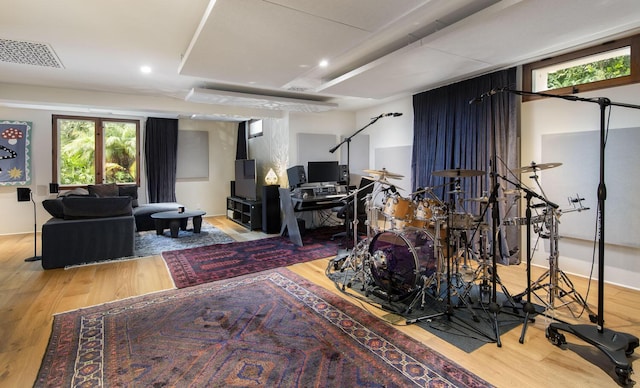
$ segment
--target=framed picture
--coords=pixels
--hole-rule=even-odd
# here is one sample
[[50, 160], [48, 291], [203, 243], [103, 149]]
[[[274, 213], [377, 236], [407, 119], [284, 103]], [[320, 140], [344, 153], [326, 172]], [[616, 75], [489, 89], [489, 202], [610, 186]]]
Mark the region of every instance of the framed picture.
[[30, 166], [31, 158], [30, 152], [31, 144], [31, 122], [19, 121], [0, 120], [0, 185], [11, 185], [20, 186], [30, 184], [31, 178]]

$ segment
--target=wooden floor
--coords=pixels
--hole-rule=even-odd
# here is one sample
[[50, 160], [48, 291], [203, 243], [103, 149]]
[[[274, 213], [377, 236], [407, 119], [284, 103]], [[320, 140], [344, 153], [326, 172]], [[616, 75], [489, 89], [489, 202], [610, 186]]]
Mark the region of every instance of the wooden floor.
[[[173, 284], [165, 265], [160, 256], [71, 269], [43, 270], [39, 262], [32, 263], [24, 262], [24, 258], [33, 255], [33, 235], [0, 236], [0, 387], [30, 387], [35, 380], [50, 334], [53, 314], [106, 302], [173, 288]], [[471, 353], [464, 352], [415, 325], [398, 325], [397, 329], [411, 336], [495, 385], [501, 387], [618, 387], [612, 362], [598, 349], [567, 333], [567, 350], [551, 344], [545, 337], [544, 331], [550, 322], [549, 318], [539, 317], [528, 327], [524, 344], [519, 344], [521, 329], [517, 328], [501, 335], [502, 347], [488, 344]], [[640, 292], [606, 284], [605, 291], [605, 327], [612, 330], [640, 336]], [[324, 273], [328, 259], [290, 266], [293, 271], [366, 309], [380, 317], [388, 313], [360, 303], [340, 293]], [[517, 266], [499, 267], [499, 275], [510, 294], [518, 294], [526, 288], [526, 266], [522, 264]], [[210, 217], [206, 220], [239, 241], [245, 241], [266, 237], [262, 233], [248, 231], [222, 217]], [[569, 277], [582, 297], [587, 295], [587, 280], [574, 276]], [[594, 281], [588, 297], [589, 305], [597, 311], [597, 285]], [[567, 319], [569, 307], [553, 308], [552, 313]], [[636, 370], [640, 370], [639, 350], [630, 357]], [[533, 279], [537, 279], [543, 271], [534, 267]], [[589, 324], [588, 317], [582, 317], [579, 322]]]

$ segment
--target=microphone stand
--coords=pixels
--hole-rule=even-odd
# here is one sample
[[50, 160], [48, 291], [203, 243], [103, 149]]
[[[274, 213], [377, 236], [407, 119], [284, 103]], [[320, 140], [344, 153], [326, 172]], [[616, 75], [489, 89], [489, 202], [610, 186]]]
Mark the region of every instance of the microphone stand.
[[[386, 115], [382, 114], [372, 119], [368, 124], [361, 128], [329, 150], [330, 153], [333, 153], [344, 144], [348, 145], [347, 146], [347, 164], [346, 162], [347, 170], [347, 175], [346, 180], [347, 190], [349, 190], [350, 184], [350, 145], [352, 138], [359, 134], [361, 132], [368, 127], [372, 125]], [[346, 231], [345, 235], [347, 240], [349, 239], [350, 235], [351, 222], [349, 220], [349, 212], [347, 208], [345, 223], [346, 225]], [[352, 230], [354, 244], [352, 248], [355, 248], [357, 244], [357, 229]], [[357, 220], [357, 213], [355, 213], [356, 208], [354, 207], [354, 221]], [[357, 223], [354, 222], [353, 228], [357, 227]]]
[[626, 385], [630, 382], [630, 375], [632, 371], [631, 365], [627, 359], [640, 344], [638, 337], [627, 333], [617, 332], [604, 328], [604, 271], [605, 249], [605, 203], [606, 199], [605, 168], [606, 120], [606, 107], [615, 106], [640, 110], [640, 105], [613, 102], [609, 99], [604, 97], [594, 98], [583, 98], [571, 95], [566, 96], [544, 93], [515, 90], [500, 88], [494, 92], [507, 92], [519, 95], [533, 95], [564, 99], [570, 101], [588, 102], [598, 104], [600, 109], [599, 185], [597, 190], [599, 215], [598, 220], [599, 237], [598, 244], [598, 309], [596, 326], [581, 324], [572, 325], [563, 323], [551, 323], [546, 330], [546, 337], [553, 343], [558, 346], [566, 344], [566, 340], [559, 330], [571, 333], [601, 350], [615, 365], [615, 371], [621, 384]]

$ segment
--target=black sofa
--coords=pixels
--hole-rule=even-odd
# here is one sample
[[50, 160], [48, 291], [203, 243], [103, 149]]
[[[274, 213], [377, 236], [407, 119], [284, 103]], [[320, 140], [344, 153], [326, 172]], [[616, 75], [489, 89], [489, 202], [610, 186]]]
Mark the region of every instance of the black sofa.
[[130, 197], [66, 197], [54, 200], [46, 200], [43, 204], [48, 210], [55, 206], [58, 212], [42, 226], [42, 267], [46, 269], [61, 268], [66, 266], [117, 258], [129, 257], [134, 255], [134, 230], [135, 226]]
[[84, 189], [75, 189], [56, 198], [43, 201], [43, 206], [53, 216], [42, 226], [42, 267], [46, 269], [59, 268], [72, 265], [133, 256], [135, 247], [135, 231], [155, 230], [155, 224], [150, 215], [161, 211], [176, 210], [182, 204], [176, 203], [164, 203], [138, 204], [137, 186], [133, 185], [120, 186], [113, 184], [107, 185], [91, 185]]

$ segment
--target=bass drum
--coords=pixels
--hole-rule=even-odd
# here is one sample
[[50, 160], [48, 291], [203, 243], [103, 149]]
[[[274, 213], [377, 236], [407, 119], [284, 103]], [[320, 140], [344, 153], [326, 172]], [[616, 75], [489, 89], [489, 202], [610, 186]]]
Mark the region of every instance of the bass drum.
[[371, 273], [374, 283], [379, 289], [383, 290], [390, 300], [402, 300], [408, 297], [417, 287], [422, 276], [430, 277], [439, 270], [434, 252], [434, 242], [432, 237], [427, 231], [421, 229], [401, 232], [387, 231], [379, 233], [373, 237], [369, 246]]

